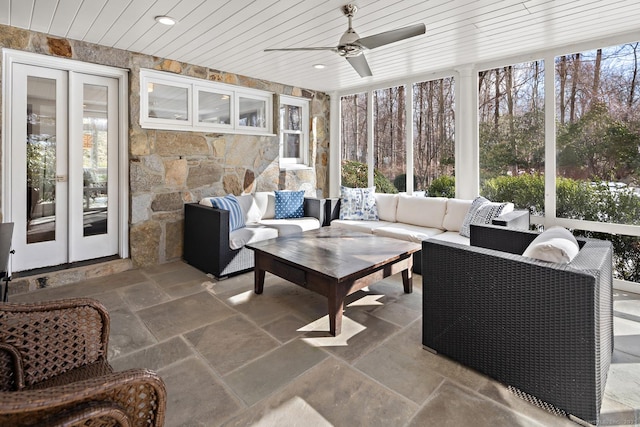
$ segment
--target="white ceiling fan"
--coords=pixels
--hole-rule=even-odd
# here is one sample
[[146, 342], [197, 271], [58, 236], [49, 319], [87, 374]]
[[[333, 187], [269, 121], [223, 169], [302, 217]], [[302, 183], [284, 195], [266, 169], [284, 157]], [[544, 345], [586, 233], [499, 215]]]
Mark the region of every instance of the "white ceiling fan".
[[263, 51], [301, 51], [326, 50], [335, 52], [344, 57], [358, 73], [362, 77], [372, 76], [371, 70], [364, 55], [364, 51], [420, 35], [425, 34], [426, 28], [424, 24], [418, 24], [385, 32], [362, 38], [352, 29], [352, 19], [357, 11], [357, 7], [353, 4], [349, 4], [341, 7], [341, 10], [348, 19], [348, 29], [341, 37], [337, 46], [333, 47], [316, 47], [282, 48], [266, 49]]

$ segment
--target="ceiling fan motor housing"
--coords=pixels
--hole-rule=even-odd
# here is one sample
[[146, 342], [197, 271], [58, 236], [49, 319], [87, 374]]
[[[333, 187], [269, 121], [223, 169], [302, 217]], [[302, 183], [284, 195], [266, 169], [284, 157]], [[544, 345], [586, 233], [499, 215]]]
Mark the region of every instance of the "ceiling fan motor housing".
[[357, 11], [357, 7], [352, 4], [343, 5], [341, 9], [343, 13], [348, 19], [348, 29], [342, 36], [337, 47], [337, 51], [340, 56], [347, 57], [353, 57], [362, 54], [365, 48], [356, 41], [360, 39], [360, 37], [352, 27], [352, 18]]

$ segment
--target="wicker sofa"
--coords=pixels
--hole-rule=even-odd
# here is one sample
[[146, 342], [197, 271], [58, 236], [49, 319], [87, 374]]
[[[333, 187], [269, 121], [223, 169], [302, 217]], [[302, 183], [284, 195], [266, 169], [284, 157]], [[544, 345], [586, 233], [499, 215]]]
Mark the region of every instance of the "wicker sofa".
[[[470, 239], [460, 234], [461, 227], [473, 200], [451, 198], [411, 196], [404, 194], [393, 194], [375, 193], [376, 204], [379, 217], [378, 221], [349, 220], [339, 219], [340, 209], [340, 199], [333, 199], [327, 202], [327, 215], [331, 226], [405, 240], [419, 243], [426, 239], [452, 242], [469, 245]], [[528, 229], [530, 223], [528, 210], [514, 210], [513, 203], [507, 203], [500, 216], [492, 220], [492, 224], [513, 228]], [[421, 274], [421, 251], [414, 253], [414, 272]]]
[[184, 250], [183, 257], [186, 262], [203, 271], [219, 278], [251, 270], [254, 266], [253, 251], [243, 245], [288, 234], [317, 229], [325, 224], [325, 199], [305, 197], [303, 205], [303, 218], [281, 219], [274, 219], [275, 200], [273, 192], [257, 192], [253, 194], [237, 196], [245, 217], [246, 228], [230, 231], [229, 224], [229, 211], [214, 208], [206, 205], [206, 198], [199, 203], [185, 203], [184, 242]]
[[613, 348], [612, 297], [612, 247], [611, 242], [577, 238], [581, 250], [569, 264], [556, 264], [520, 256], [538, 233], [492, 226], [472, 226], [470, 246], [430, 239], [423, 242], [423, 343], [426, 348], [447, 356], [514, 388], [518, 394], [531, 402], [553, 409], [593, 424], [597, 424]]
[[92, 299], [77, 298], [36, 304], [0, 303], [0, 426], [69, 426], [73, 425], [110, 426], [163, 426], [167, 392], [162, 379], [152, 371], [141, 369], [113, 372], [107, 360], [107, 349], [109, 334], [109, 316], [103, 305]]

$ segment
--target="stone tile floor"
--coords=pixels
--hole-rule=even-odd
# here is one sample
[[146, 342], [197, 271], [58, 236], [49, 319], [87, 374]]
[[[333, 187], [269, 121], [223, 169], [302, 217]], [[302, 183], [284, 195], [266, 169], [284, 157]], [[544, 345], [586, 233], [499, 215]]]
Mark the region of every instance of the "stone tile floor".
[[[36, 301], [81, 296], [93, 296], [104, 303], [112, 316], [109, 358], [116, 371], [141, 366], [156, 370], [168, 385], [167, 427], [178, 426], [576, 426], [570, 419], [553, 415], [514, 396], [503, 385], [447, 359], [424, 350], [421, 344], [421, 276], [414, 276], [414, 294], [403, 294], [400, 276], [391, 277], [349, 297], [340, 337], [329, 336], [325, 298], [268, 274], [263, 295], [254, 295], [252, 272], [218, 281], [181, 262], [145, 269], [136, 269], [73, 284], [12, 296], [11, 302]], [[615, 350], [602, 409], [602, 425], [640, 426], [640, 296], [615, 290]]]

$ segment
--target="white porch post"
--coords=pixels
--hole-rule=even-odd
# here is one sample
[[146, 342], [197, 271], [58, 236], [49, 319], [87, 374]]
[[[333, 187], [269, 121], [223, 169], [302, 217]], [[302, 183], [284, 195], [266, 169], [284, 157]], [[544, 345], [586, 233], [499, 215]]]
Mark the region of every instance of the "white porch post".
[[342, 143], [341, 138], [341, 97], [335, 92], [330, 95], [330, 127], [329, 160], [329, 181], [328, 185], [329, 193], [329, 197], [336, 198], [340, 196], [341, 168], [341, 147]]
[[406, 101], [405, 109], [406, 115], [405, 119], [406, 149], [406, 191], [409, 195], [413, 194], [414, 182], [414, 168], [413, 145], [414, 136], [413, 117], [414, 116], [413, 85], [411, 82], [407, 82], [405, 86], [405, 103]]
[[455, 169], [456, 197], [466, 199], [472, 199], [479, 195], [479, 142], [478, 125], [477, 74], [473, 66], [469, 65], [458, 69], [458, 76], [455, 93], [456, 103], [455, 138]]

